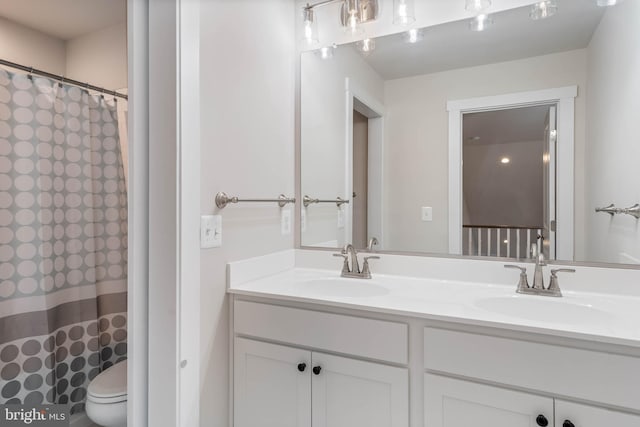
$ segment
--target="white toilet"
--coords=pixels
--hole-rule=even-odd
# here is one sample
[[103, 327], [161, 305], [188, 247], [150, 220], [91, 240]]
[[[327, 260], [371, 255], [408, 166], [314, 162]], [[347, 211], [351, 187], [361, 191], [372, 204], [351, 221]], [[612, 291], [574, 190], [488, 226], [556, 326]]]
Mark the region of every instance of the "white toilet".
[[100, 426], [107, 427], [126, 427], [127, 403], [127, 361], [125, 360], [110, 367], [95, 377], [90, 383], [88, 389], [86, 405], [86, 412], [89, 419]]

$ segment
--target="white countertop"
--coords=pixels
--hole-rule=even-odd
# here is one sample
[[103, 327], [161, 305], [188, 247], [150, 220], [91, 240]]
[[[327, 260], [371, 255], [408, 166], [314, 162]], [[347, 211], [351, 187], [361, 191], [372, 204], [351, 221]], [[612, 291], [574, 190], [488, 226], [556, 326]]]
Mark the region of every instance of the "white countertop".
[[640, 348], [640, 296], [563, 290], [564, 297], [558, 298], [516, 294], [515, 277], [513, 285], [480, 283], [457, 280], [448, 280], [373, 273], [373, 280], [340, 278], [339, 271], [290, 266], [279, 271], [273, 256], [257, 261], [230, 264], [230, 275], [242, 276], [242, 280], [229, 280], [228, 292], [233, 294], [316, 304], [441, 321], [529, 332]]

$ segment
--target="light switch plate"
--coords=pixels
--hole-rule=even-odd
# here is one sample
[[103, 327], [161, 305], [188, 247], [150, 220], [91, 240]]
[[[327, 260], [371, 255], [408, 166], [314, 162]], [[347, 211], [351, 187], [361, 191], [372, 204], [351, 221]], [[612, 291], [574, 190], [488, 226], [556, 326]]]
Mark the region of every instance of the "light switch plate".
[[283, 235], [287, 235], [291, 234], [292, 226], [292, 219], [291, 210], [289, 209], [282, 209], [281, 214], [281, 234]]
[[432, 221], [433, 219], [433, 214], [432, 207], [422, 207], [421, 210], [421, 215], [422, 221]]
[[213, 248], [222, 246], [222, 215], [203, 215], [201, 218], [201, 248]]

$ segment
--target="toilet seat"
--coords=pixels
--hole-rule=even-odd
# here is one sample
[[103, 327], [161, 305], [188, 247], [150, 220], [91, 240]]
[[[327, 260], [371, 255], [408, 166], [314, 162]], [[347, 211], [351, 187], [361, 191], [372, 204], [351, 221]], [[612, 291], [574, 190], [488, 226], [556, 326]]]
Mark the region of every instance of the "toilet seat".
[[127, 401], [127, 361], [125, 360], [110, 367], [98, 375], [91, 381], [87, 390], [87, 400], [99, 404], [110, 404], [123, 402]]

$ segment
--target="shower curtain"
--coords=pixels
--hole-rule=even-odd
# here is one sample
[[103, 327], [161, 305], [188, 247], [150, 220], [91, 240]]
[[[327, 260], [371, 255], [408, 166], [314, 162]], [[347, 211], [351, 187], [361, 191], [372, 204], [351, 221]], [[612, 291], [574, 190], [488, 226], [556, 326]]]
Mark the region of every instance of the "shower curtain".
[[80, 88], [29, 75], [11, 73], [0, 69], [0, 403], [46, 404], [51, 403], [69, 404], [72, 413], [83, 411], [88, 383], [101, 371], [127, 357], [126, 309], [127, 293], [127, 200], [115, 101], [91, 94]]

